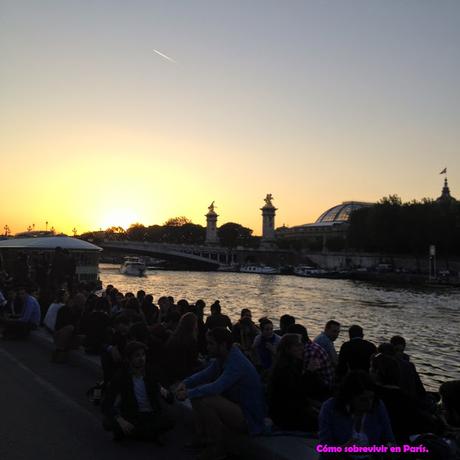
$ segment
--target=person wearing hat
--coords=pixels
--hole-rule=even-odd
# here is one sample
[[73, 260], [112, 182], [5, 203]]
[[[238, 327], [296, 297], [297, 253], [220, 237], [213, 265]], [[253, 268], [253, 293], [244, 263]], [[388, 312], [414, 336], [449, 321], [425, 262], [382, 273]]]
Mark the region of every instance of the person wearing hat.
[[160, 403], [160, 395], [165, 395], [165, 390], [161, 388], [156, 378], [146, 364], [146, 353], [147, 347], [141, 342], [134, 341], [127, 344], [124, 353], [125, 365], [115, 375], [108, 385], [106, 389], [102, 404], [102, 410], [105, 417], [105, 427], [114, 433], [114, 440], [119, 441], [126, 437], [147, 441], [159, 442], [158, 438], [160, 434], [170, 430], [173, 426], [172, 420], [163, 413]]

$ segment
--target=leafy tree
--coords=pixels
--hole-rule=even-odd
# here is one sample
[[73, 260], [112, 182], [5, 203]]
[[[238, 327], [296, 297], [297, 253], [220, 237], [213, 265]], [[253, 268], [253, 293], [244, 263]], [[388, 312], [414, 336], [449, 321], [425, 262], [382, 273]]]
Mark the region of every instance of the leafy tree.
[[106, 239], [113, 240], [125, 240], [126, 238], [126, 231], [120, 226], [112, 226], [105, 230], [105, 235]]
[[192, 221], [186, 217], [184, 216], [179, 216], [177, 217], [170, 218], [162, 225], [167, 226], [178, 227], [183, 226], [183, 225], [192, 223]]
[[146, 237], [146, 228], [143, 224], [137, 223], [135, 223], [130, 225], [130, 226], [126, 232], [127, 236], [127, 239], [134, 241], [145, 241]]
[[351, 214], [347, 238], [349, 247], [358, 250], [389, 253], [410, 253], [417, 257], [425, 257], [431, 244], [436, 245], [438, 254], [447, 257], [451, 255], [460, 255], [460, 203], [455, 201], [440, 203], [427, 199], [402, 203], [399, 197], [393, 195], [378, 202], [375, 206], [359, 209]]
[[146, 228], [146, 240], [152, 242], [161, 242], [163, 238], [164, 232], [164, 227], [162, 226], [157, 225], [153, 225]]
[[246, 246], [250, 243], [253, 230], [236, 223], [230, 222], [219, 227], [217, 231], [219, 239], [222, 245], [228, 247], [232, 248], [238, 245]]

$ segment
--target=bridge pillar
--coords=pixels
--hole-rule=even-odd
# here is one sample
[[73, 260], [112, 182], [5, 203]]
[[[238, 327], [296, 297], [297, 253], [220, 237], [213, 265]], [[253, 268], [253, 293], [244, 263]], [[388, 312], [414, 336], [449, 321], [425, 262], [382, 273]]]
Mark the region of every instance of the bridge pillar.
[[272, 203], [273, 198], [271, 194], [267, 194], [265, 200], [265, 204], [260, 210], [262, 211], [263, 221], [262, 236], [261, 247], [266, 248], [272, 247], [275, 239], [275, 215], [277, 210]]
[[217, 227], [217, 219], [218, 215], [214, 210], [214, 203], [213, 201], [209, 207], [208, 206], [209, 211], [206, 215], [207, 222], [206, 231], [206, 236], [205, 243], [209, 245], [218, 244]]

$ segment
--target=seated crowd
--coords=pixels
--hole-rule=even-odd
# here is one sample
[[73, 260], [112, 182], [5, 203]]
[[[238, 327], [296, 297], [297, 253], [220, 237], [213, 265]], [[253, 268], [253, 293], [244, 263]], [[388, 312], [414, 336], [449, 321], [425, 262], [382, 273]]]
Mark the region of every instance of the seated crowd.
[[[205, 318], [206, 303], [201, 299], [193, 303], [164, 296], [155, 303], [153, 296], [142, 291], [123, 294], [110, 284], [104, 291], [99, 286], [74, 285], [71, 293], [59, 289], [50, 305], [40, 305], [34, 292], [22, 286], [0, 288], [0, 329], [4, 338], [24, 338], [41, 324], [54, 338], [55, 348], [52, 358], [57, 363], [65, 362], [71, 349], [82, 347], [86, 353], [100, 356], [103, 375], [101, 407], [104, 415], [104, 426], [113, 432], [115, 441], [128, 437], [161, 443], [161, 434], [171, 429], [174, 422], [163, 412], [161, 400], [190, 400], [194, 415], [195, 435], [185, 448], [198, 452], [200, 459], [224, 459], [227, 455], [226, 435], [242, 436], [266, 434], [270, 431], [302, 432], [311, 437], [319, 436], [319, 444], [333, 446], [359, 446], [410, 443], [413, 435], [457, 436], [460, 425], [460, 381], [445, 382], [440, 389], [441, 405], [437, 405], [435, 395], [426, 391], [414, 365], [405, 351], [406, 343], [402, 336], [394, 336], [377, 347], [365, 338], [362, 327], [353, 324], [348, 330], [349, 338], [337, 351], [334, 344], [340, 333], [340, 323], [334, 320], [327, 321], [323, 332], [311, 341], [306, 327], [289, 314], [280, 318], [280, 328], [274, 332], [273, 322], [265, 317], [256, 324], [249, 309], [244, 308], [235, 325], [223, 312], [218, 300], [210, 306], [210, 315]], [[352, 454], [322, 453], [320, 458], [348, 458], [371, 459], [373, 454]]]

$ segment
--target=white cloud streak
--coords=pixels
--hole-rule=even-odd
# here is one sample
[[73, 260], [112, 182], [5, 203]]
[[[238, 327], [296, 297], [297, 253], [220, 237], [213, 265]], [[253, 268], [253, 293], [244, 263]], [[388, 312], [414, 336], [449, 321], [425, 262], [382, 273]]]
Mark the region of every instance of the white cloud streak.
[[177, 64], [177, 61], [155, 49], [153, 49], [154, 52], [165, 59], [166, 59], [171, 62], [175, 64]]

